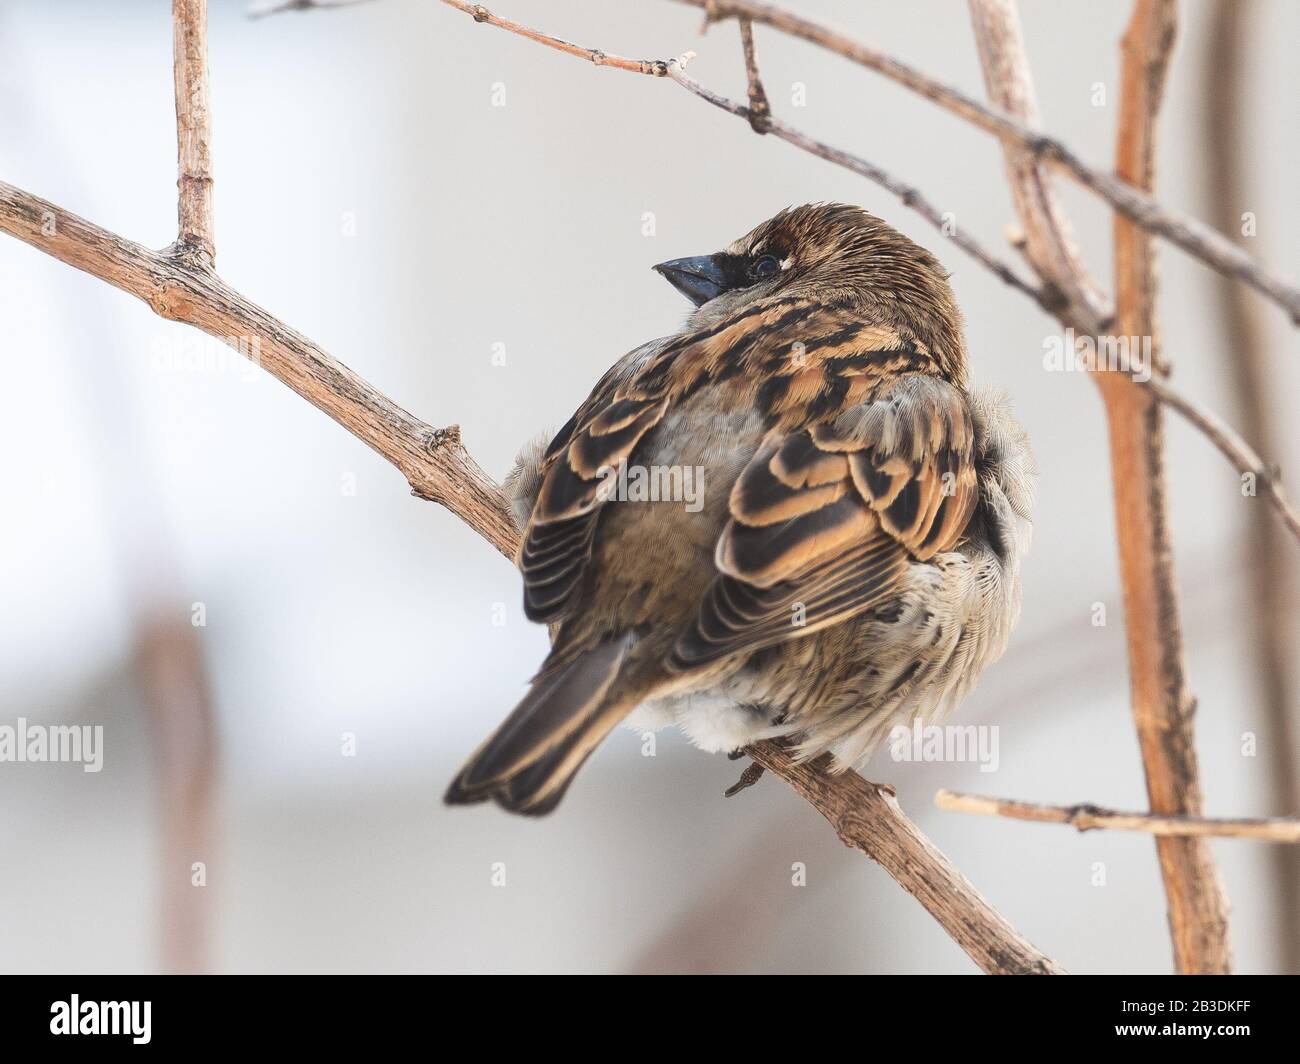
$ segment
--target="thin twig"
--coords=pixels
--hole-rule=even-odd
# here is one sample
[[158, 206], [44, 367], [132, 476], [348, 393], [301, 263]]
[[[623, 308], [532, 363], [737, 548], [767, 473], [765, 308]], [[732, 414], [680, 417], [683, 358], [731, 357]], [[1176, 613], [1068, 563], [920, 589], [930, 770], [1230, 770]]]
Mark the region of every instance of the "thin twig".
[[749, 120], [752, 130], [761, 135], [766, 133], [771, 114], [771, 108], [758, 69], [751, 22], [743, 18], [738, 21], [747, 76], [747, 92], [749, 103]]
[[665, 61], [631, 59], [595, 49], [586, 48], [497, 16], [480, 4], [467, 3], [462, 0], [441, 0], [446, 4], [470, 15], [477, 22], [496, 26], [545, 46], [588, 61], [599, 66], [606, 66], [630, 72], [659, 77], [667, 76]]
[[[884, 188], [931, 223], [942, 234], [1004, 282], [1027, 295], [1049, 314], [1055, 314], [1061, 305], [1059, 293], [1047, 288], [1040, 288], [1023, 278], [1010, 266], [996, 257], [953, 223], [915, 187], [904, 182], [867, 160], [815, 139], [774, 117], [765, 120], [766, 132], [804, 151], [863, 176]], [[744, 105], [717, 94], [685, 74], [684, 68], [695, 53], [688, 52], [667, 64], [668, 76], [684, 88], [718, 108], [748, 120], [750, 110]]]
[[211, 133], [208, 91], [207, 50], [207, 0], [173, 0], [174, 74], [178, 156], [178, 230], [177, 249], [197, 263], [211, 266], [215, 261]]
[[711, 21], [740, 16], [816, 45], [866, 67], [932, 101], [966, 121], [1060, 169], [1111, 204], [1115, 210], [1221, 272], [1240, 279], [1286, 310], [1293, 322], [1300, 325], [1300, 287], [1272, 274], [1225, 236], [1200, 221], [1157, 203], [1149, 194], [1111, 174], [1088, 166], [1062, 141], [1043, 134], [1017, 114], [990, 107], [884, 53], [849, 39], [834, 30], [770, 4], [738, 0], [677, 0], [706, 10]]
[[[1061, 302], [1059, 294], [1049, 289], [1041, 289], [1021, 277], [1016, 271], [958, 228], [916, 188], [903, 182], [866, 160], [808, 136], [769, 115], [763, 121], [764, 130], [809, 153], [847, 169], [880, 185], [935, 226], [942, 234], [1004, 282], [1028, 296], [1047, 312], [1054, 315]], [[631, 72], [669, 77], [690, 92], [718, 108], [752, 123], [750, 108], [715, 93], [684, 73], [684, 69], [696, 53], [687, 52], [668, 61], [625, 59], [614, 65]], [[537, 30], [482, 12], [488, 17], [476, 19], [582, 58], [608, 53], [563, 42]], [[441, 0], [446, 4], [471, 14], [480, 5], [470, 5], [457, 0]]]
[[1115, 811], [1089, 804], [1053, 805], [958, 793], [944, 789], [936, 792], [935, 805], [942, 810], [1039, 822], [1068, 824], [1083, 832], [1095, 829], [1123, 830], [1165, 836], [1190, 837], [1232, 837], [1256, 839], [1278, 843], [1300, 843], [1300, 818], [1211, 818], [1195, 816], [1171, 816], [1149, 813]]
[[[1175, 390], [1168, 382], [1153, 376], [1145, 382], [1163, 404], [1176, 411], [1210, 440], [1239, 472], [1253, 477], [1255, 490], [1263, 492], [1292, 535], [1300, 542], [1300, 515], [1281, 484], [1276, 467], [1268, 465], [1240, 436], [1216, 415]], [[1252, 565], [1271, 579], [1277, 570], [1277, 556], [1270, 551], [1252, 556]]]
[[[1084, 332], [1096, 336], [1104, 330], [1112, 311], [1096, 282], [1089, 276], [1043, 160], [1019, 142], [1003, 141], [1004, 163], [1016, 211], [1023, 229], [1023, 253], [1039, 276], [1063, 293], [1067, 318]], [[1038, 106], [1017, 20], [1006, 17], [996, 5], [971, 3], [970, 8], [985, 85], [993, 104], [1012, 115], [1029, 128], [1038, 126]]]

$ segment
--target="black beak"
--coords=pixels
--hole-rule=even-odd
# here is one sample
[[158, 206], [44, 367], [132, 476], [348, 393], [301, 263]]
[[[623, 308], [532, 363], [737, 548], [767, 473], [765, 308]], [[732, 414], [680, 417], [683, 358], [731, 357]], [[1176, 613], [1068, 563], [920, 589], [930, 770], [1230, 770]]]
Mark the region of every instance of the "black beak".
[[661, 274], [664, 278], [698, 307], [726, 291], [730, 288], [722, 255], [681, 258], [656, 265], [652, 268]]

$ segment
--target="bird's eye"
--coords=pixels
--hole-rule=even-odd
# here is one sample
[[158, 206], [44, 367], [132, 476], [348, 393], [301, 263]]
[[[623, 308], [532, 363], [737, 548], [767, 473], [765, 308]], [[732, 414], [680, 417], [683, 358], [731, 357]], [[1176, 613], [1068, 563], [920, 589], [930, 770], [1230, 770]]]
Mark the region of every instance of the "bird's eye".
[[753, 262], [749, 270], [750, 277], [756, 281], [767, 279], [778, 273], [780, 269], [780, 265], [777, 259], [771, 255], [763, 255]]

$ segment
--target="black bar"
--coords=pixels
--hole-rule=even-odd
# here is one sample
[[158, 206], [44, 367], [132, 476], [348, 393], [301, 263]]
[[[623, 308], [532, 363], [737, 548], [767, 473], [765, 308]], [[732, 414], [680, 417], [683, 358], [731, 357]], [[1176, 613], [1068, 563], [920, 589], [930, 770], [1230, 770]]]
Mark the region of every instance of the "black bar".
[[[514, 1041], [560, 1048], [562, 1035], [591, 1044], [592, 1034], [623, 1031], [632, 1041], [603, 1043], [609, 1052], [663, 1038], [662, 1051], [675, 1055], [703, 1032], [742, 1055], [758, 1040], [766, 1053], [783, 1041], [805, 1053], [818, 1053], [817, 1045], [852, 1038], [868, 1058], [890, 1042], [895, 1057], [911, 1043], [928, 1054], [944, 1046], [988, 1053], [1007, 1048], [1207, 1044], [1230, 1052], [1234, 1043], [1278, 1044], [1295, 1030], [1295, 977], [872, 977], [782, 979], [783, 986], [703, 987], [704, 976], [690, 983], [646, 977], [585, 979], [580, 999], [557, 981], [543, 988], [535, 977], [309, 976], [66, 976], [10, 977], [0, 995], [0, 1042], [10, 1060], [40, 1059], [8, 1055], [15, 1047], [32, 1052], [72, 1045], [91, 1051], [111, 1046], [133, 1052], [291, 1047], [329, 1050], [423, 1047], [432, 1052], [450, 1051], [464, 1040], [489, 1056]], [[75, 998], [77, 1033], [53, 1033], [70, 1027]]]

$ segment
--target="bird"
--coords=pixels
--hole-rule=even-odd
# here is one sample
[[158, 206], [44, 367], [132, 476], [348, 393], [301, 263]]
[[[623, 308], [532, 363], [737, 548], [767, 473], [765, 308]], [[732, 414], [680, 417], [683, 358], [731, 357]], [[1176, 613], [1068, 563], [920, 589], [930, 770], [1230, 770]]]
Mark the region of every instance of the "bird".
[[[510, 812], [540, 817], [556, 808], [584, 761], [621, 721], [643, 731], [676, 724], [705, 751], [734, 753], [761, 739], [779, 739], [800, 759], [824, 757], [832, 773], [863, 765], [896, 726], [940, 720], [965, 696], [982, 670], [1002, 654], [1020, 610], [1020, 564], [1029, 544], [1036, 471], [1028, 439], [1004, 395], [970, 388], [962, 319], [946, 272], [932, 253], [863, 208], [838, 202], [785, 208], [719, 252], [660, 263], [653, 268], [694, 305], [681, 330], [637, 347], [610, 368], [558, 434], [526, 444], [504, 486], [522, 538], [515, 558], [523, 578], [525, 616], [550, 628], [551, 648], [521, 702], [456, 775], [444, 798], [451, 805], [493, 801]], [[634, 474], [672, 490], [693, 479], [693, 500], [630, 490]]]

